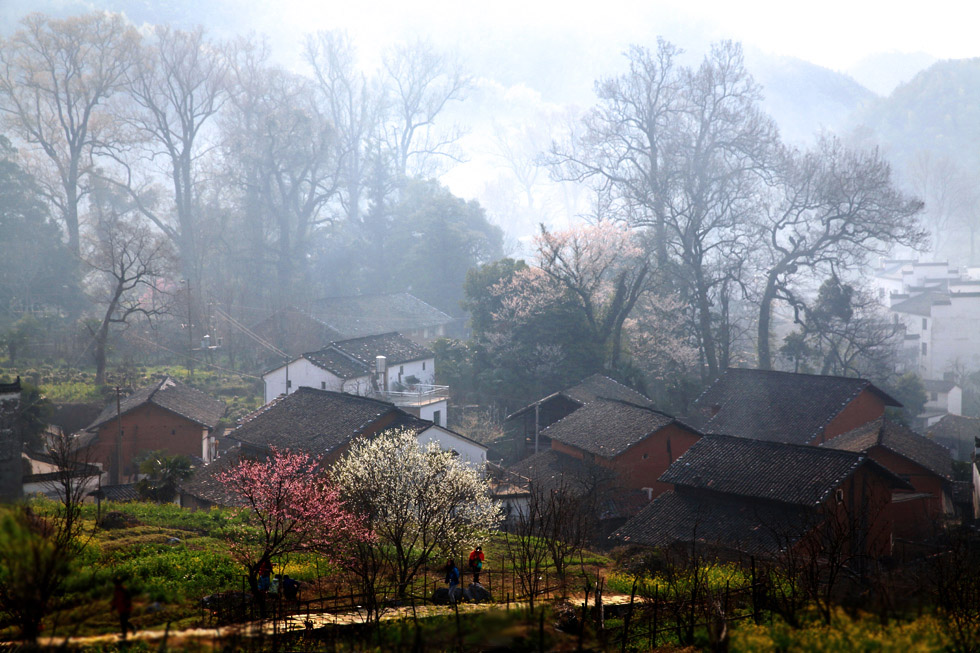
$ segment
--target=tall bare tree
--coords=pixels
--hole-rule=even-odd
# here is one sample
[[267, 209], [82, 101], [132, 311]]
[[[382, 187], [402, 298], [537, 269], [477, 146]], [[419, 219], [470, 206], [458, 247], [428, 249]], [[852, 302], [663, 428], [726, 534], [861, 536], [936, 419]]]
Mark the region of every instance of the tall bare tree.
[[435, 121], [451, 102], [463, 100], [471, 82], [458, 61], [439, 51], [428, 41], [418, 40], [394, 48], [384, 57], [382, 76], [385, 94], [383, 137], [394, 159], [394, 169], [399, 176], [432, 176], [446, 159], [457, 161], [462, 160], [453, 147], [461, 135], [460, 128], [436, 129]]
[[93, 338], [96, 367], [96, 384], [101, 385], [105, 382], [107, 351], [110, 333], [113, 327], [125, 327], [139, 318], [152, 319], [169, 311], [171, 298], [160, 282], [167, 270], [171, 257], [169, 244], [146, 225], [124, 219], [117, 214], [110, 213], [101, 217], [93, 229], [92, 239], [87, 248], [85, 261], [91, 270], [90, 288], [93, 299], [102, 309], [102, 316], [98, 324], [90, 328]]
[[837, 271], [864, 264], [871, 255], [884, 255], [893, 244], [919, 248], [928, 236], [915, 219], [923, 204], [902, 194], [892, 184], [889, 166], [876, 151], [857, 152], [846, 149], [837, 139], [821, 139], [815, 150], [805, 153], [787, 152], [777, 202], [766, 211], [760, 228], [766, 257], [762, 274], [765, 281], [759, 306], [757, 347], [759, 368], [771, 369], [770, 339], [772, 306], [775, 300], [782, 299], [799, 306], [801, 294], [792, 289], [801, 277], [812, 278], [813, 274], [836, 275]]
[[652, 260], [663, 274], [669, 272], [690, 306], [691, 319], [703, 362], [703, 376], [712, 378], [729, 363], [731, 336], [728, 314], [730, 304], [744, 291], [745, 266], [752, 250], [750, 225], [758, 209], [758, 198], [779, 139], [774, 122], [759, 110], [760, 90], [745, 69], [740, 45], [729, 42], [716, 43], [698, 68], [687, 68], [676, 63], [677, 48], [661, 40], [656, 54], [638, 46], [628, 51], [630, 70], [625, 75], [596, 84], [600, 102], [587, 118], [582, 134], [570, 144], [553, 146], [551, 160], [558, 178], [591, 183], [607, 216], [652, 229]]
[[378, 136], [382, 97], [379, 81], [357, 71], [356, 51], [348, 33], [340, 31], [321, 32], [307, 40], [305, 56], [313, 71], [322, 112], [331, 120], [334, 129], [338, 154], [340, 191], [339, 196], [347, 220], [358, 222], [361, 218], [367, 183], [370, 172], [372, 143]]
[[92, 170], [92, 152], [94, 143], [108, 138], [111, 122], [103, 111], [106, 100], [121, 88], [134, 60], [138, 37], [120, 14], [92, 13], [58, 20], [41, 14], [31, 14], [23, 20], [23, 27], [10, 38], [0, 41], [0, 112], [7, 127], [35, 151], [39, 169], [34, 171], [45, 188], [48, 199], [59, 210], [66, 229], [70, 249], [77, 255], [80, 251], [79, 206], [86, 193], [83, 180]]
[[[103, 143], [105, 153], [111, 155], [119, 165], [117, 183], [127, 189], [140, 212], [170, 238], [178, 248], [183, 274], [199, 287], [202, 252], [198, 249], [199, 222], [198, 199], [202, 159], [212, 152], [214, 144], [208, 133], [211, 122], [226, 100], [225, 78], [227, 65], [223, 53], [206, 39], [202, 27], [188, 32], [157, 25], [149, 42], [144, 44], [137, 64], [128, 75], [129, 96], [131, 103], [123, 108], [120, 118], [133, 128], [132, 141], [124, 148], [115, 143]], [[162, 195], [156, 186], [163, 178], [173, 191], [164, 195], [172, 200], [158, 208], [152, 201]]]

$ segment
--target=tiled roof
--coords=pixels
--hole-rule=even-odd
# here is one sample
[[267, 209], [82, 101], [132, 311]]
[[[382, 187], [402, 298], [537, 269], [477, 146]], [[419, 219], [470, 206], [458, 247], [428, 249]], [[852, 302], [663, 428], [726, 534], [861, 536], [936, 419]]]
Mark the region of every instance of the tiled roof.
[[333, 349], [332, 345], [316, 352], [304, 353], [303, 357], [318, 367], [327, 371], [342, 379], [351, 379], [360, 377], [370, 373], [370, 369], [364, 362], [353, 360], [348, 356]]
[[407, 332], [449, 324], [454, 318], [408, 293], [398, 293], [387, 295], [367, 295], [329, 298], [316, 301], [311, 308], [312, 315], [320, 321], [348, 338], [352, 338], [396, 331]]
[[815, 506], [824, 502], [833, 490], [863, 464], [871, 465], [903, 488], [905, 484], [864, 455], [843, 450], [770, 442], [729, 436], [707, 435], [693, 445], [666, 470], [659, 480], [668, 483], [729, 494], [804, 506]]
[[912, 314], [927, 317], [931, 315], [931, 310], [932, 306], [942, 304], [950, 304], [949, 294], [930, 290], [916, 295], [892, 305], [889, 309], [895, 312]]
[[822, 446], [854, 452], [868, 452], [872, 447], [881, 446], [923, 467], [944, 478], [952, 478], [952, 459], [948, 449], [900, 424], [884, 418], [880, 418], [825, 442]]
[[389, 366], [431, 358], [435, 355], [430, 351], [398, 333], [388, 333], [334, 342], [319, 351], [302, 354], [305, 358], [315, 365], [343, 379], [353, 379], [369, 374], [374, 370], [376, 356], [385, 356]]
[[116, 502], [134, 502], [142, 500], [134, 482], [129, 484], [109, 485], [103, 485], [92, 494], [100, 494], [104, 500]]
[[260, 448], [276, 447], [302, 450], [317, 456], [327, 454], [377, 423], [381, 418], [392, 413], [398, 415], [404, 412], [390, 403], [349, 394], [300, 387], [291, 394], [280, 397], [245, 418], [239, 426], [228, 434], [230, 438]]
[[821, 433], [827, 424], [864, 390], [868, 390], [880, 397], [886, 405], [899, 406], [899, 403], [864, 379], [735, 368], [730, 368], [702, 393], [691, 407], [685, 421], [703, 432], [735, 435], [754, 439], [803, 444], [809, 443]]
[[956, 383], [952, 381], [939, 380], [923, 379], [922, 381], [924, 389], [929, 392], [947, 393], [955, 387], [956, 387]]
[[686, 428], [670, 416], [650, 408], [616, 400], [597, 398], [542, 430], [541, 434], [554, 440], [606, 458], [613, 458], [670, 424], [677, 424]]
[[229, 451], [210, 464], [196, 468], [189, 477], [180, 482], [179, 486], [181, 494], [186, 494], [214, 505], [227, 506], [235, 506], [242, 504], [242, 499], [233, 493], [228, 491], [224, 485], [218, 481], [218, 475], [228, 469], [238, 464], [241, 459], [241, 450], [237, 448]]
[[516, 463], [506, 470], [511, 473], [531, 480], [540, 491], [550, 491], [562, 487], [575, 494], [583, 494], [593, 492], [598, 488], [609, 488], [615, 485], [615, 473], [608, 469], [552, 449], [546, 449]]
[[19, 393], [22, 391], [21, 382], [20, 376], [18, 374], [14, 382], [8, 383], [0, 383], [0, 394], [4, 394]]
[[770, 554], [777, 553], [796, 540], [816, 523], [817, 512], [812, 508], [797, 505], [777, 504], [703, 492], [672, 491], [662, 494], [611, 535], [611, 539], [636, 544], [659, 547], [682, 543], [716, 546], [751, 554]]
[[553, 393], [518, 410], [507, 417], [509, 419], [519, 416], [552, 399], [561, 396], [571, 400], [581, 405], [591, 402], [598, 398], [616, 399], [643, 406], [649, 406], [653, 403], [642, 394], [604, 375], [598, 373], [588, 376], [569, 388]]
[[[145, 404], [153, 404], [209, 428], [214, 428], [227, 411], [226, 403], [168, 376], [154, 384], [138, 390], [120, 401], [118, 413], [123, 414]], [[117, 402], [110, 402], [98, 417], [86, 430], [94, 430], [117, 416]]]
[[396, 364], [432, 358], [433, 352], [396, 332], [391, 332], [378, 335], [374, 335], [334, 342], [331, 346], [337, 350], [363, 362], [368, 365], [374, 366], [376, 356], [386, 356], [388, 366]]
[[958, 415], [947, 414], [938, 422], [930, 427], [928, 431], [931, 436], [938, 439], [943, 439], [972, 442], [973, 438], [980, 438], [980, 418], [962, 416]]

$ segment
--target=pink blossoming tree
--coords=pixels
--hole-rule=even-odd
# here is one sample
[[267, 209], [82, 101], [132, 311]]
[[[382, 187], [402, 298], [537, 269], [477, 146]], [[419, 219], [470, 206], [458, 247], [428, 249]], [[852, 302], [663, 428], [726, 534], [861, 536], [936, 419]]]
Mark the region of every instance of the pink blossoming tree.
[[239, 504], [240, 523], [229, 535], [231, 555], [245, 568], [251, 590], [258, 598], [258, 575], [262, 565], [270, 564], [282, 555], [297, 552], [318, 551], [340, 562], [351, 543], [370, 540], [370, 534], [359, 519], [346, 510], [336, 490], [332, 487], [314, 459], [305, 453], [272, 448], [269, 458], [253, 460], [243, 458], [238, 464], [221, 473], [218, 479]]

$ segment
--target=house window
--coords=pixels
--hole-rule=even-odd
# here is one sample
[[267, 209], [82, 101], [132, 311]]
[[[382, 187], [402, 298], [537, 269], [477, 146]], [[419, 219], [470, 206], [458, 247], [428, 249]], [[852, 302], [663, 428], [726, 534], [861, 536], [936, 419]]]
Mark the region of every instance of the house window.
[[878, 288], [878, 295], [880, 299], [884, 299], [885, 295], [885, 289], [883, 288]]
[[930, 395], [930, 400], [934, 402], [938, 401], [938, 392], [931, 392]]
[[925, 330], [928, 328], [928, 319], [926, 318], [922, 318], [922, 329]]
[[837, 489], [835, 495], [835, 496], [837, 503], [843, 503], [844, 499], [844, 493], [843, 489]]
[[927, 343], [923, 342], [922, 344], [921, 342], [921, 352], [923, 356], [926, 356], [928, 352], [928, 347]]
[[404, 367], [403, 365], [399, 367], [399, 376], [403, 375], [404, 373]]
[[321, 388], [322, 390], [326, 390], [326, 383], [325, 381], [321, 381]]
[[649, 453], [643, 453], [641, 458], [645, 460], [649, 458]]
[[438, 425], [442, 426], [441, 414], [441, 410], [437, 410], [433, 412], [433, 422]]
[[422, 370], [425, 371], [426, 369], [426, 363], [424, 360], [422, 363]]
[[290, 389], [292, 384], [291, 385], [291, 380], [286, 380], [286, 388], [289, 389]]

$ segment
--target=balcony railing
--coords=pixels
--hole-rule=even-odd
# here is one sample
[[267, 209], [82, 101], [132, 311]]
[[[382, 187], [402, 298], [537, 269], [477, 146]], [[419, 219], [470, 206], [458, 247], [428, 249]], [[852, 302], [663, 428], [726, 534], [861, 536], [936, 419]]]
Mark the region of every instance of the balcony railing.
[[449, 386], [422, 384], [418, 384], [401, 391], [390, 390], [381, 394], [385, 398], [398, 406], [419, 407], [439, 402], [448, 399], [449, 395]]

